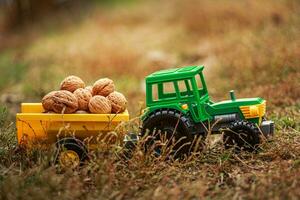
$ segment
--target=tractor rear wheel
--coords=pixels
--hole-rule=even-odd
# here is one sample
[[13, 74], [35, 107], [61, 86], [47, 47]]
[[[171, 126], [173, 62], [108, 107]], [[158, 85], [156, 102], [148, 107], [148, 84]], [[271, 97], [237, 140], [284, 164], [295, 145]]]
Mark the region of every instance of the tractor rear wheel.
[[179, 158], [190, 153], [190, 152], [194, 151], [193, 146], [195, 137], [191, 133], [192, 123], [190, 119], [179, 112], [174, 110], [159, 110], [154, 112], [145, 120], [144, 120], [141, 132], [142, 137], [146, 135], [145, 148], [146, 152], [154, 150], [155, 155], [159, 156], [166, 153], [175, 158]]
[[247, 121], [235, 121], [237, 122], [233, 122], [230, 126], [229, 129], [224, 131], [223, 141], [226, 149], [234, 147], [236, 151], [244, 150], [249, 151], [253, 151], [251, 152], [258, 150], [258, 146], [260, 143], [260, 134], [259, 130], [255, 124]]

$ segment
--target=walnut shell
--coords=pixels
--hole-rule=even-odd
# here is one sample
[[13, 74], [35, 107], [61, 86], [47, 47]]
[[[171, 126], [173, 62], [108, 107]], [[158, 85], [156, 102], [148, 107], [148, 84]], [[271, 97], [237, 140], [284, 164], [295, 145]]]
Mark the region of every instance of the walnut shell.
[[78, 110], [74, 113], [79, 114], [88, 114], [88, 112], [84, 110]]
[[115, 88], [114, 83], [111, 79], [107, 78], [103, 78], [98, 80], [94, 83], [93, 88], [93, 92], [92, 90], [93, 95], [98, 95], [105, 96], [105, 97], [114, 91]]
[[111, 105], [110, 101], [106, 98], [102, 96], [98, 95], [95, 96], [91, 98], [88, 106], [91, 113], [104, 114], [112, 113], [111, 112]]
[[75, 90], [79, 88], [84, 88], [85, 86], [85, 82], [84, 84], [83, 80], [76, 76], [75, 76], [71, 75], [73, 76], [69, 76], [64, 79], [61, 83], [60, 88], [62, 90], [66, 90], [72, 92], [76, 91]]
[[116, 91], [111, 93], [107, 96], [107, 99], [111, 102], [112, 106], [112, 113], [120, 113], [125, 111], [127, 106], [127, 101], [125, 97], [122, 93]]
[[91, 92], [87, 89], [81, 88], [77, 88], [79, 89], [75, 90], [73, 94], [75, 95], [78, 101], [78, 109], [81, 110], [88, 110], [88, 106], [89, 102], [92, 97], [92, 96]]
[[54, 91], [50, 92], [43, 97], [42, 101], [42, 105], [45, 111], [50, 111], [54, 110], [52, 108], [53, 102], [54, 104], [53, 98], [52, 98], [57, 91]]
[[73, 113], [78, 109], [78, 101], [76, 97], [73, 93], [70, 92], [65, 90], [60, 90], [62, 91], [57, 91], [52, 97], [53, 102], [52, 107], [53, 111], [57, 113], [62, 113], [66, 114]]
[[89, 90], [91, 93], [92, 95], [93, 86], [89, 85], [90, 86], [86, 86], [85, 89]]

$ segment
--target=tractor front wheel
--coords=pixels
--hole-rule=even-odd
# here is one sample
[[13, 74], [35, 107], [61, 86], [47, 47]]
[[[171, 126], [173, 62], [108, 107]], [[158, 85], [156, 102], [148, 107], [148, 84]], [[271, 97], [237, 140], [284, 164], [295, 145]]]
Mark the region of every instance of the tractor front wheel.
[[230, 126], [229, 129], [224, 131], [223, 140], [226, 149], [231, 148], [235, 148], [235, 150], [239, 151], [241, 150], [252, 151], [252, 152], [257, 150], [260, 143], [260, 134], [259, 130], [256, 125], [256, 124], [246, 121], [235, 121], [237, 122], [233, 122]]

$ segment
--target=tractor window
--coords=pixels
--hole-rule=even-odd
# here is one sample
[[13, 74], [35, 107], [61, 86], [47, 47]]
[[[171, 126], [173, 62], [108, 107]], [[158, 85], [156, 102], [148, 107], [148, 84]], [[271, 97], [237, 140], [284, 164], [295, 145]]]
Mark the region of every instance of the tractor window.
[[164, 82], [152, 84], [152, 101], [175, 100], [173, 99], [182, 98], [186, 98], [190, 97], [194, 95], [194, 91], [193, 91], [191, 79], [186, 79], [184, 80], [176, 80], [168, 82]]
[[174, 82], [163, 82], [165, 83], [161, 83], [153, 84], [152, 87], [152, 101], [156, 101], [165, 100], [173, 99], [177, 97], [175, 87]]
[[152, 99], [153, 101], [157, 101], [158, 99], [158, 85], [157, 84], [153, 84], [152, 87]]
[[206, 90], [205, 92], [202, 82], [202, 80], [200, 74], [197, 74], [195, 77], [195, 78], [197, 85], [198, 90], [200, 97], [201, 97], [206, 94]]
[[200, 90], [204, 88], [203, 87], [200, 75], [199, 74], [195, 76], [196, 81], [198, 89]]
[[188, 80], [181, 80], [177, 81], [179, 90], [180, 92], [180, 96], [182, 97], [186, 97], [192, 95], [192, 90], [191, 81], [187, 79]]
[[177, 81], [180, 92], [184, 92], [188, 91], [187, 88], [187, 86], [184, 80], [179, 80], [181, 81]]
[[167, 82], [163, 83], [163, 93], [164, 95], [171, 94], [175, 94], [176, 92], [174, 87], [174, 83], [172, 82]]
[[162, 93], [163, 94], [159, 95], [159, 99], [166, 100], [164, 99], [168, 100], [166, 99], [172, 99], [176, 98], [176, 93], [175, 86], [174, 82], [164, 82], [162, 85]]

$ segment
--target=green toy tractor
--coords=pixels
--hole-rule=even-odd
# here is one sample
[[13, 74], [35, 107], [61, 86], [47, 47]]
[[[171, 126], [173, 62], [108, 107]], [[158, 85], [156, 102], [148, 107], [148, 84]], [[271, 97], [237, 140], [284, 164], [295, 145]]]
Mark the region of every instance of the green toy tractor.
[[[225, 148], [233, 147], [252, 151], [256, 149], [260, 142], [262, 136], [268, 137], [274, 133], [274, 122], [265, 120], [266, 102], [263, 98], [248, 98], [236, 99], [233, 91], [230, 91], [230, 100], [223, 101], [215, 103], [210, 98], [203, 73], [204, 66], [190, 66], [181, 68], [164, 70], [153, 73], [146, 77], [146, 107], [141, 118], [142, 119], [141, 136], [148, 138], [146, 142], [146, 148], [159, 143], [170, 146], [172, 145], [173, 153], [179, 155], [186, 154], [195, 148], [197, 141], [202, 141], [208, 133], [224, 133], [223, 139]], [[157, 145], [154, 149], [156, 153], [160, 154], [162, 146]], [[162, 138], [169, 142], [162, 142]]]

